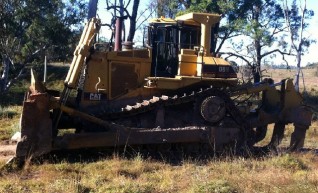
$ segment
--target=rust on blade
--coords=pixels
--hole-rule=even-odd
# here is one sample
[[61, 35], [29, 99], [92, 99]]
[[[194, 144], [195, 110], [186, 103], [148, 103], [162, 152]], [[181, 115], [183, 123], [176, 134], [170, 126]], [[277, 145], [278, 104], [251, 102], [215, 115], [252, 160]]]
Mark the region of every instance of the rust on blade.
[[50, 100], [51, 96], [45, 93], [45, 86], [39, 81], [37, 79], [35, 72], [31, 69], [31, 85], [27, 97], [23, 103], [23, 108], [21, 116], [21, 141], [17, 145], [16, 153], [16, 157], [21, 157], [38, 156], [51, 151], [52, 147], [52, 121], [50, 117]]

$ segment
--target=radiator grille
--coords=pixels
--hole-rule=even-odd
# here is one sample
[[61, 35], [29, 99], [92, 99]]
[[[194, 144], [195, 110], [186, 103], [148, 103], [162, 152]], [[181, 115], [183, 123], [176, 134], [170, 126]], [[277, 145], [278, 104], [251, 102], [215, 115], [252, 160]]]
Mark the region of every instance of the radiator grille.
[[112, 63], [111, 74], [111, 97], [113, 98], [124, 94], [128, 92], [129, 89], [133, 89], [137, 87], [138, 85], [138, 75], [135, 71], [135, 64], [119, 63]]

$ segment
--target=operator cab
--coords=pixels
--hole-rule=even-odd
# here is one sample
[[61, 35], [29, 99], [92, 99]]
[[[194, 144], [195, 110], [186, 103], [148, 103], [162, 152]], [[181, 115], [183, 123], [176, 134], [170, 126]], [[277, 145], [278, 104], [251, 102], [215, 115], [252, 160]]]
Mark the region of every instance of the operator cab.
[[216, 36], [220, 19], [220, 15], [213, 14], [193, 13], [190, 13], [180, 16], [175, 19], [162, 18], [153, 19], [149, 22], [148, 33], [148, 44], [152, 49], [151, 77], [168, 77], [175, 78], [186, 77], [191, 78], [196, 77], [201, 78], [203, 77], [208, 78], [237, 79], [237, 75], [229, 62], [219, 57], [214, 56], [211, 52], [215, 49], [216, 43]]
[[199, 26], [191, 25], [186, 25], [181, 22], [177, 22], [174, 20], [162, 18], [156, 20], [158, 21], [149, 24], [148, 31], [148, 38], [147, 43], [152, 49], [152, 59], [151, 76], [158, 77], [175, 77], [178, 73], [178, 56], [182, 49], [193, 49], [200, 46], [200, 41], [201, 31]]

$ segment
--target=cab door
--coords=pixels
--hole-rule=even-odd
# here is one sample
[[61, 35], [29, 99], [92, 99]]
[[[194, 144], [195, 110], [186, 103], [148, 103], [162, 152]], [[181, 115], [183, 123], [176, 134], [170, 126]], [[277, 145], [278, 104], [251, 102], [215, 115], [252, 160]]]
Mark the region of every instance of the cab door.
[[151, 40], [151, 45], [153, 49], [152, 52], [152, 66], [151, 75], [161, 77], [173, 77], [177, 74], [178, 68], [178, 31], [175, 26], [155, 26], [150, 32], [152, 37]]

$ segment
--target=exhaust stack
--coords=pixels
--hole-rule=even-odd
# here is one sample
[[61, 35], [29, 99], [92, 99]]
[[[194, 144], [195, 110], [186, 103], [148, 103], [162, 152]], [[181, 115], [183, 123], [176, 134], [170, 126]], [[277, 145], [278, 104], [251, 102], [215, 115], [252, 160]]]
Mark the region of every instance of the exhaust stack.
[[121, 45], [122, 43], [121, 32], [122, 34], [122, 23], [123, 19], [120, 17], [119, 16], [116, 20], [116, 25], [115, 40], [115, 47], [114, 51], [121, 51], [122, 47]]

